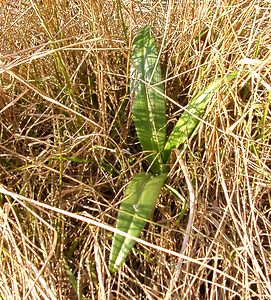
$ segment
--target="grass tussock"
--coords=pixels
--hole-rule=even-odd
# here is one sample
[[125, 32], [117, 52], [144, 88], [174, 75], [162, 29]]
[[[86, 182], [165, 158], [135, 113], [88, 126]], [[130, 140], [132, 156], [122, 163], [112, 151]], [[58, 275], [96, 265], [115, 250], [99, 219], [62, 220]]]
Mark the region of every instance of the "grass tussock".
[[[80, 0], [76, 1], [1, 1], [0, 8], [0, 228], [0, 299], [165, 299], [271, 299], [271, 219], [271, 181], [270, 110], [271, 92], [270, 63], [271, 1], [185, 1], [107, 1]], [[141, 237], [150, 244], [139, 242], [121, 270], [113, 275], [108, 272], [108, 259], [112, 241], [112, 233], [124, 188], [133, 175], [145, 169], [145, 164], [131, 118], [131, 101], [128, 88], [131, 40], [138, 29], [147, 24], [151, 25], [160, 47], [160, 60], [165, 80], [168, 105], [169, 127], [174, 125], [183, 108], [194, 94], [216, 78], [238, 70], [239, 76], [213, 97], [203, 121], [183, 151], [185, 164], [191, 178], [196, 197], [196, 209], [190, 238], [179, 278], [174, 277], [189, 212], [187, 208], [183, 218], [178, 218], [183, 203], [165, 188], [153, 216]], [[172, 156], [170, 175], [167, 182], [185, 198], [189, 199], [189, 191], [179, 162]]]

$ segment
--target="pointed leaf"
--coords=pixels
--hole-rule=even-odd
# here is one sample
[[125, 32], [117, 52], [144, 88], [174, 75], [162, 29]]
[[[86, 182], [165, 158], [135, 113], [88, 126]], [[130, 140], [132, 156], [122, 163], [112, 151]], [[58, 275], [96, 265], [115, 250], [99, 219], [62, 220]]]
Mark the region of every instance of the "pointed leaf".
[[146, 26], [138, 32], [134, 39], [131, 57], [131, 66], [130, 71], [131, 79], [130, 83], [131, 93], [133, 97], [133, 117], [138, 137], [142, 148], [146, 153], [147, 158], [151, 166], [151, 170], [155, 173], [161, 173], [163, 168], [161, 153], [164, 148], [166, 137], [166, 122], [164, 90], [164, 85], [161, 81], [161, 69], [158, 60], [158, 52], [155, 39], [149, 26]]
[[169, 157], [170, 153], [172, 149], [177, 148], [187, 140], [190, 136], [199, 122], [199, 118], [203, 115], [210, 100], [214, 93], [224, 82], [228, 82], [237, 76], [237, 73], [233, 73], [228, 75], [224, 78], [220, 78], [209, 85], [203, 90], [201, 91], [194, 97], [192, 99], [176, 124], [166, 143], [165, 148], [164, 158], [166, 163]]
[[[150, 173], [142, 173], [134, 176], [124, 192], [124, 199], [121, 205], [118, 217], [116, 228], [125, 232], [135, 237], [138, 237], [143, 229], [147, 221], [150, 217], [155, 207], [156, 202], [167, 175], [166, 174], [162, 174], [153, 177]], [[121, 236], [120, 234], [115, 234], [110, 255], [109, 266], [110, 271], [114, 272], [122, 265], [135, 243], [135, 241], [129, 238]]]

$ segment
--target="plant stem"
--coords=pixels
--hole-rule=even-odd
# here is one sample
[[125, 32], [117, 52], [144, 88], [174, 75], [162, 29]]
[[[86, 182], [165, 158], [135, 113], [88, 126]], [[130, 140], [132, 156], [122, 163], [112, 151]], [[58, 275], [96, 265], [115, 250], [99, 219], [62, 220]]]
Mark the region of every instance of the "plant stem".
[[[190, 208], [189, 217], [185, 233], [185, 236], [182, 245], [181, 249], [180, 254], [183, 255], [187, 247], [192, 228], [194, 215], [195, 207], [195, 194], [191, 179], [190, 178], [187, 168], [182, 158], [181, 159], [181, 154], [179, 150], [177, 149], [173, 149], [176, 153], [177, 158], [181, 168], [184, 174], [187, 186], [188, 187], [190, 200], [189, 201]], [[165, 300], [170, 300], [173, 293], [173, 289], [179, 277], [181, 270], [183, 262], [183, 257], [181, 256], [178, 261], [174, 274], [170, 282], [169, 288], [166, 295]]]

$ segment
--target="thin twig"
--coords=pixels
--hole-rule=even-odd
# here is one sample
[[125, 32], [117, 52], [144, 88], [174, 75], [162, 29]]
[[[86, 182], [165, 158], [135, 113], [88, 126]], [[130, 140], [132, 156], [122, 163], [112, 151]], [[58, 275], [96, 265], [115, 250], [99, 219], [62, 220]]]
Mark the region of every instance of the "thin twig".
[[[183, 255], [187, 247], [189, 240], [190, 235], [192, 228], [194, 214], [195, 206], [195, 195], [193, 186], [186, 166], [182, 158], [181, 159], [181, 154], [179, 150], [175, 149], [176, 155], [177, 153], [177, 158], [183, 173], [185, 177], [186, 182], [189, 192], [189, 204], [190, 208], [189, 217], [186, 229], [184, 238], [181, 249], [180, 254]], [[169, 288], [166, 295], [165, 300], [169, 300], [170, 299], [173, 292], [173, 289], [179, 277], [182, 267], [183, 262], [183, 258], [182, 255], [179, 259], [177, 264], [175, 270], [174, 274], [170, 282]]]

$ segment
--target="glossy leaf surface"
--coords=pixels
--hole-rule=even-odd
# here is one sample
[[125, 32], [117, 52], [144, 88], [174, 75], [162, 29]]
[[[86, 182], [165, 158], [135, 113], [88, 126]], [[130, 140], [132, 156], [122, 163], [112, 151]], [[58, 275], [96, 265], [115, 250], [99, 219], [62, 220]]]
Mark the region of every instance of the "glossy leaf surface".
[[192, 99], [176, 124], [166, 143], [165, 148], [165, 152], [164, 156], [165, 160], [164, 162], [166, 163], [169, 157], [171, 151], [175, 148], [177, 148], [188, 140], [188, 139], [193, 132], [200, 120], [199, 118], [203, 115], [210, 100], [214, 93], [222, 84], [227, 82], [236, 77], [238, 73], [233, 73], [228, 75], [224, 78], [220, 78], [208, 85], [205, 89], [201, 91], [194, 97]]
[[138, 32], [133, 41], [133, 47], [131, 57], [131, 63], [130, 74], [131, 78], [130, 83], [131, 94], [133, 99], [133, 117], [138, 137], [142, 148], [148, 160], [153, 173], [159, 173], [163, 172], [163, 162], [161, 156], [161, 152], [163, 151], [166, 139], [166, 121], [164, 89], [164, 85], [161, 81], [161, 69], [158, 60], [158, 52], [155, 39], [149, 26], [145, 26]]
[[[143, 229], [147, 221], [151, 216], [161, 189], [165, 181], [167, 174], [161, 174], [153, 177], [150, 173], [141, 173], [134, 176], [128, 185], [124, 193], [124, 200], [122, 201], [118, 217], [116, 228], [129, 234], [135, 237], [138, 237]], [[109, 267], [110, 271], [114, 272], [122, 265], [135, 243], [135, 241], [127, 237], [122, 236], [119, 234], [115, 234], [113, 240], [112, 249], [110, 254]]]

